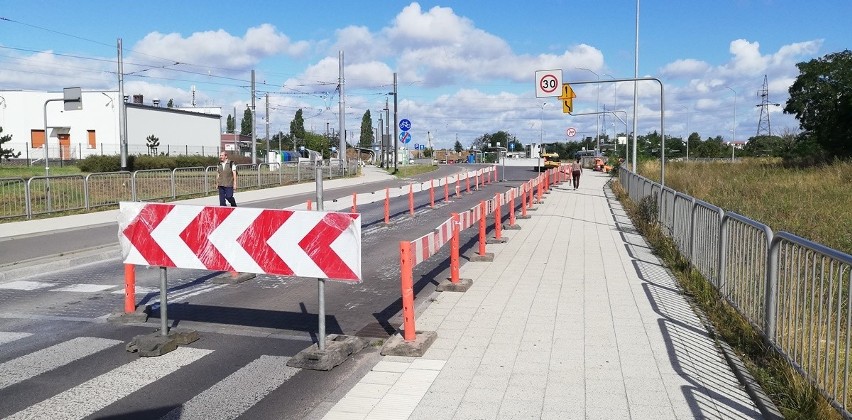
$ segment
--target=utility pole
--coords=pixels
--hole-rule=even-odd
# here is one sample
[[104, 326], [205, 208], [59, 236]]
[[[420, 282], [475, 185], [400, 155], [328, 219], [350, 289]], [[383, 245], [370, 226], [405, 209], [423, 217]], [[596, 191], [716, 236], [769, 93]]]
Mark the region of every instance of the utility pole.
[[380, 147], [380, 155], [381, 153], [380, 162], [380, 167], [385, 168], [385, 153], [384, 124], [382, 113], [381, 112], [378, 122], [379, 135]]
[[[118, 65], [119, 103], [119, 136], [120, 158], [120, 166], [122, 171], [128, 171], [128, 149], [126, 115], [126, 103], [124, 94], [123, 77], [123, 55], [122, 38], [118, 38], [117, 41]], [[45, 142], [47, 142], [47, 134], [45, 131]]]
[[339, 142], [338, 157], [342, 166], [345, 168], [346, 151], [345, 132], [345, 106], [344, 85], [345, 81], [344, 74], [344, 53], [341, 49], [339, 53], [339, 129], [340, 137]]
[[394, 71], [393, 80], [394, 111], [394, 137], [392, 141], [394, 142], [394, 173], [398, 172], [398, 128], [398, 102], [397, 79], [397, 73]]
[[256, 144], [256, 108], [255, 99], [256, 95], [255, 76], [255, 70], [252, 70], [251, 73], [251, 111], [252, 115], [251, 126], [252, 158], [252, 164], [255, 165], [257, 164]]
[[266, 119], [265, 117], [266, 122], [265, 127], [265, 138], [267, 149], [266, 147], [267, 157], [267, 162], [269, 163], [270, 148], [269, 127], [269, 96], [268, 91], [265, 95], [265, 111]]

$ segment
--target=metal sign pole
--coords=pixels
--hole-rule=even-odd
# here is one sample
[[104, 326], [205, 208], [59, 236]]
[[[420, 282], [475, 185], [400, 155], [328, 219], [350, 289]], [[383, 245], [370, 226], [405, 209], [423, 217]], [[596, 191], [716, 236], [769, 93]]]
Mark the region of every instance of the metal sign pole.
[[167, 267], [160, 267], [160, 314], [161, 332], [161, 336], [168, 336], [167, 307]]
[[[325, 321], [325, 303], [324, 294], [325, 278], [318, 278], [318, 347], [320, 351], [325, 349], [326, 328]], [[316, 195], [317, 211], [324, 211], [323, 200], [323, 186], [322, 167], [316, 167], [316, 172], [315, 176], [316, 182]]]

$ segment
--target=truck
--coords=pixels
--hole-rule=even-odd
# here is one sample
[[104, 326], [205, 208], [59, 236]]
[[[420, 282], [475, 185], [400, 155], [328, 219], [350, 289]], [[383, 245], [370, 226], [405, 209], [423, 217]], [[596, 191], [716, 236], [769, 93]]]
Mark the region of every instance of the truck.
[[548, 153], [546, 152], [540, 154], [540, 166], [534, 167], [533, 170], [541, 171], [554, 168], [559, 168], [561, 164], [560, 158], [558, 153], [552, 152]]

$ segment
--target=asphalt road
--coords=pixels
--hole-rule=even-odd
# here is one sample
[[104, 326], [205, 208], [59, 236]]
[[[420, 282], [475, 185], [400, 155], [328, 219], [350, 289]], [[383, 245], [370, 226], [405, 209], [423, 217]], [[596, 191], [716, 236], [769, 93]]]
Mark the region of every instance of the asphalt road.
[[[149, 333], [160, 325], [157, 287], [161, 270], [156, 268], [137, 268], [137, 284], [143, 291], [136, 299], [154, 308], [148, 323], [129, 326], [105, 323], [106, 316], [121, 309], [123, 268], [118, 258], [26, 279], [22, 287], [32, 290], [0, 289], [0, 371], [19, 360], [71, 340], [93, 340], [93, 345], [110, 347], [85, 355], [51, 371], [4, 387], [0, 380], [0, 417], [44, 406], [43, 400], [65, 406], [74, 406], [74, 390], [91, 382], [105, 386], [104, 396], [90, 397], [112, 402], [97, 410], [97, 417], [159, 418], [175, 410], [190, 410], [225, 384], [235, 388], [214, 400], [226, 399], [229, 407], [247, 405], [243, 418], [297, 418], [309, 416], [331, 398], [340, 385], [359, 378], [374, 364], [377, 348], [366, 350], [330, 372], [298, 371], [264, 368], [266, 363], [276, 366], [317, 340], [317, 279], [264, 276], [238, 284], [215, 284], [209, 280], [218, 273], [169, 268], [169, 325], [200, 331], [202, 339], [176, 353], [178, 368], [156, 365], [144, 369], [162, 373], [143, 388], [122, 393], [126, 385], [109, 374], [140, 361], [165, 358], [142, 358], [125, 351], [122, 345], [138, 334]], [[399, 198], [391, 202], [392, 223], [384, 225], [382, 203], [358, 206], [362, 217], [362, 283], [325, 282], [326, 332], [356, 335], [376, 340], [387, 338], [400, 323], [399, 241], [412, 240], [432, 231], [453, 213], [463, 211], [537, 175], [526, 168], [507, 168], [506, 182], [494, 183], [445, 203], [442, 194], [436, 194], [436, 208], [430, 208], [428, 193], [415, 194], [416, 217], [409, 217], [407, 200]], [[438, 282], [448, 276], [448, 249], [446, 245], [439, 254], [414, 267], [416, 305], [426, 305]], [[386, 183], [361, 185], [324, 192], [326, 199], [349, 197], [354, 192], [366, 192], [408, 184], [410, 179]], [[305, 195], [251, 203], [253, 207], [280, 208], [304, 202], [313, 196]], [[85, 230], [84, 235], [96, 243], [100, 234], [105, 245], [116, 238], [116, 226]], [[462, 232], [462, 263], [476, 250], [476, 228]], [[62, 241], [51, 234], [15, 240], [20, 246], [47, 247], [47, 243]], [[270, 377], [266, 393], [258, 398], [252, 368]], [[80, 237], [82, 232], [68, 231], [56, 235], [66, 238]], [[419, 177], [418, 181], [449, 174], [432, 172]], [[441, 167], [448, 172], [456, 173], [460, 168]], [[37, 417], [49, 411], [35, 411]]]

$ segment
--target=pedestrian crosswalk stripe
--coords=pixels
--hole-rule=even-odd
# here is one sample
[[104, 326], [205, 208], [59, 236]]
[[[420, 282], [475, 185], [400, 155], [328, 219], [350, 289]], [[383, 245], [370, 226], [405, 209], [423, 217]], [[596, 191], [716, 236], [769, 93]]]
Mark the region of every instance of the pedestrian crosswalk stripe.
[[301, 369], [286, 366], [289, 357], [264, 355], [229, 376], [177, 408], [168, 413], [163, 419], [235, 419], [289, 379]]
[[185, 366], [213, 352], [212, 350], [181, 347], [160, 357], [141, 358], [106, 373], [12, 415], [6, 419], [77, 419], [86, 417]]
[[23, 338], [33, 335], [29, 333], [7, 332], [0, 331], [0, 345]]
[[113, 289], [118, 286], [114, 285], [85, 284], [73, 284], [61, 288], [53, 289], [53, 291], [77, 292], [88, 293], [93, 293]]
[[122, 341], [92, 337], [79, 337], [20, 357], [0, 364], [0, 390], [4, 388], [66, 365], [74, 361], [116, 345]]
[[0, 283], [0, 289], [19, 290], [25, 291], [29, 291], [41, 289], [57, 285], [55, 283], [51, 283], [32, 281], [14, 281], [12, 282], [4, 283]]

